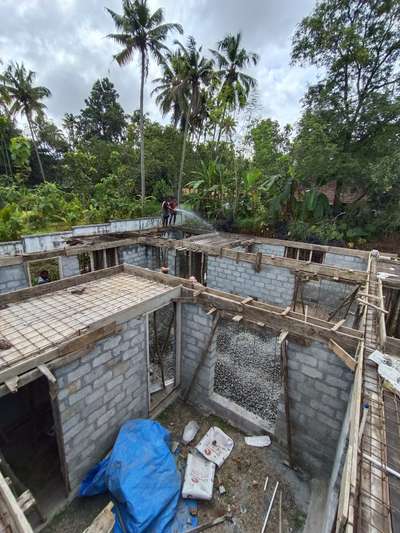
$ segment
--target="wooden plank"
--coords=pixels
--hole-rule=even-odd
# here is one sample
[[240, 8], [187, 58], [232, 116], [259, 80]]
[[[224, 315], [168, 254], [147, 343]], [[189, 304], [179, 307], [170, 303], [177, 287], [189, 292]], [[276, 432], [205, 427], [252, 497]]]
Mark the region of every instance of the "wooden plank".
[[38, 365], [38, 369], [42, 375], [43, 374], [50, 382], [55, 384], [57, 382], [56, 378], [45, 364], [40, 364], [42, 365]]
[[0, 471], [0, 498], [6, 508], [9, 515], [12, 523], [12, 527], [11, 531], [14, 533], [33, 533], [33, 530], [24, 514], [20, 508], [11, 490], [3, 476]]
[[13, 393], [17, 392], [18, 388], [18, 376], [16, 377], [10, 377], [9, 379], [5, 380], [5, 385], [9, 392]]
[[235, 315], [234, 317], [233, 315], [232, 321], [239, 323], [239, 322], [243, 320], [243, 316], [241, 315]]
[[357, 361], [345, 350], [340, 346], [333, 340], [331, 339], [329, 342], [329, 346], [334, 353], [345, 363], [347, 367], [351, 369], [354, 373], [357, 363]]
[[331, 328], [331, 331], [336, 331], [345, 323], [346, 319], [343, 319], [339, 321]]
[[113, 504], [111, 501], [96, 517], [89, 527], [85, 529], [83, 533], [110, 533], [113, 531], [115, 520], [113, 512], [112, 513]]
[[365, 300], [358, 298], [357, 300], [361, 305], [371, 307], [380, 312], [386, 314], [389, 312], [382, 307], [377, 306], [374, 304]]

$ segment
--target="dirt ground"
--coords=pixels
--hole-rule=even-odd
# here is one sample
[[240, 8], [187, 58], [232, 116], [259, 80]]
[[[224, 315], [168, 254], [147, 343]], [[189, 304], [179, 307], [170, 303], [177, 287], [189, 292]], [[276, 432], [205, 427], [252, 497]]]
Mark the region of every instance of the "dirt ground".
[[[171, 432], [173, 440], [179, 442], [182, 436], [184, 427], [189, 420], [196, 420], [201, 427], [191, 447], [181, 446], [180, 463], [184, 464], [188, 453], [208, 430], [211, 426], [218, 426], [234, 440], [235, 446], [230, 456], [216, 473], [213, 498], [211, 502], [199, 502], [198, 509], [199, 524], [202, 524], [223, 515], [228, 512], [232, 513], [233, 520], [217, 526], [210, 530], [216, 533], [251, 533], [260, 532], [276, 482], [279, 481], [279, 486], [268, 523], [266, 532], [274, 533], [279, 531], [279, 498], [282, 491], [282, 531], [296, 533], [302, 531], [309, 498], [309, 489], [308, 482], [301, 479], [292, 471], [282, 464], [284, 459], [273, 445], [267, 448], [257, 448], [248, 446], [244, 440], [244, 434], [215, 416], [205, 416], [183, 402], [177, 401], [157, 418]], [[226, 493], [221, 496], [218, 490], [219, 483], [224, 486]], [[263, 491], [267, 475], [269, 479], [267, 491]]]
[[[265, 533], [275, 533], [279, 531], [279, 498], [282, 491], [282, 533], [300, 533], [303, 529], [309, 498], [309, 487], [308, 482], [283, 465], [284, 458], [273, 444], [267, 448], [256, 448], [245, 445], [244, 434], [215, 416], [205, 416], [190, 406], [178, 400], [158, 417], [158, 421], [171, 432], [173, 441], [180, 442], [186, 422], [196, 420], [201, 428], [191, 446], [181, 446], [177, 464], [183, 475], [188, 453], [208, 430], [211, 426], [218, 426], [234, 440], [235, 446], [230, 456], [216, 473], [213, 498], [211, 502], [198, 502], [198, 522], [202, 524], [230, 512], [233, 520], [217, 526], [210, 530], [214, 533], [258, 533], [261, 529], [276, 482], [279, 481], [279, 486]], [[77, 498], [55, 517], [48, 526], [43, 529], [43, 533], [82, 533], [109, 501], [106, 495], [87, 498]], [[224, 485], [226, 491], [225, 495], [219, 495], [218, 484]], [[267, 475], [269, 479], [267, 491], [263, 491]]]

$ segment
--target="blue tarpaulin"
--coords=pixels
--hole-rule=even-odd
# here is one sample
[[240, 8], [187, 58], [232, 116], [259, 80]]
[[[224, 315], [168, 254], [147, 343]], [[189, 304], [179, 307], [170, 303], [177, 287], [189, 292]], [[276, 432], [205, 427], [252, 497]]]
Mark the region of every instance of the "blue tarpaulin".
[[130, 420], [122, 426], [112, 450], [108, 456], [92, 469], [88, 473], [80, 487], [80, 496], [87, 496], [109, 492], [114, 503], [116, 519], [114, 533], [170, 533], [173, 529], [173, 522], [177, 511], [180, 495], [181, 477], [177, 469], [174, 457], [170, 450], [170, 433], [157, 422], [149, 420]]

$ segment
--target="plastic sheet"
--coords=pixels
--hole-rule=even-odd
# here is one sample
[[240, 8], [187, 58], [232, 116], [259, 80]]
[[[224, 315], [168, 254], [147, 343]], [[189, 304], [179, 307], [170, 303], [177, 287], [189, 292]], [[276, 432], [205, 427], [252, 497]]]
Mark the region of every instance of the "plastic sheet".
[[121, 428], [113, 448], [109, 455], [89, 472], [80, 487], [80, 496], [89, 496], [109, 491], [113, 500], [116, 520], [114, 533], [170, 533], [176, 515], [180, 496], [181, 478], [176, 466], [174, 457], [170, 450], [170, 433], [158, 423], [150, 420], [132, 420], [125, 423]]

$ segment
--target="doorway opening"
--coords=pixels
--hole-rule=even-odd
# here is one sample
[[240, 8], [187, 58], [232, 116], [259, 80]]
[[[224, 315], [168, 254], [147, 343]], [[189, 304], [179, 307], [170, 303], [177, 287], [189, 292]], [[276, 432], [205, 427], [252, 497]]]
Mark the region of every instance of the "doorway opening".
[[41, 516], [46, 517], [67, 495], [64, 479], [62, 474], [60, 457], [57, 440], [57, 432], [54, 421], [48, 381], [44, 376], [18, 389], [18, 391], [0, 398], [0, 410], [2, 414], [0, 425], [0, 456], [2, 460], [0, 465], [3, 475], [10, 478], [12, 482], [11, 488], [17, 497], [29, 490], [37, 504], [26, 513], [33, 525], [40, 524]]
[[178, 386], [178, 366], [177, 362], [178, 356], [177, 327], [177, 304], [171, 303], [163, 307], [152, 312], [148, 313], [148, 321], [147, 325], [148, 329], [149, 377], [150, 411], [154, 409], [162, 401]]

